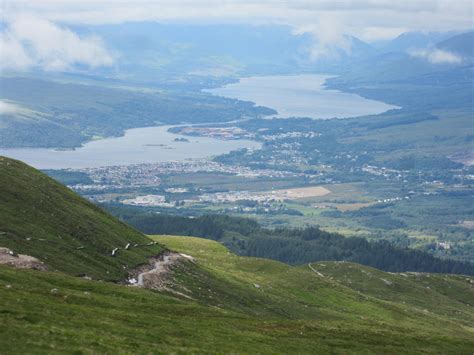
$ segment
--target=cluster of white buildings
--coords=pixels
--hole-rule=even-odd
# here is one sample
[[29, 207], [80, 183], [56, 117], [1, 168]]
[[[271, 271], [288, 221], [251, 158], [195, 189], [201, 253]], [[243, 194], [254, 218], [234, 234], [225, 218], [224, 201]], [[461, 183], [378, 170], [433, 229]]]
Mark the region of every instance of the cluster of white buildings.
[[144, 196], [138, 196], [132, 199], [127, 199], [122, 201], [123, 204], [138, 206], [142, 206], [155, 207], [159, 206], [162, 207], [171, 207], [175, 205], [167, 202], [165, 196], [161, 195], [146, 195]]
[[195, 136], [207, 137], [227, 140], [242, 139], [255, 139], [255, 134], [238, 127], [204, 127], [191, 126], [187, 127], [182, 127], [178, 130], [180, 134]]
[[282, 139], [293, 138], [315, 138], [321, 136], [321, 133], [316, 132], [312, 131], [308, 132], [303, 132], [293, 131], [295, 132], [290, 132], [275, 134], [269, 135], [261, 134], [260, 136], [263, 140], [268, 141], [274, 141]]
[[268, 169], [253, 169], [248, 167], [235, 165], [226, 165], [204, 159], [197, 160], [173, 161], [146, 164], [130, 165], [80, 169], [79, 171], [84, 172], [94, 181], [94, 185], [79, 185], [70, 187], [78, 190], [97, 189], [104, 189], [108, 187], [119, 188], [123, 186], [159, 186], [161, 183], [160, 175], [169, 174], [198, 173], [198, 172], [230, 174], [250, 178], [264, 177], [271, 178], [296, 177], [302, 174], [285, 171]]

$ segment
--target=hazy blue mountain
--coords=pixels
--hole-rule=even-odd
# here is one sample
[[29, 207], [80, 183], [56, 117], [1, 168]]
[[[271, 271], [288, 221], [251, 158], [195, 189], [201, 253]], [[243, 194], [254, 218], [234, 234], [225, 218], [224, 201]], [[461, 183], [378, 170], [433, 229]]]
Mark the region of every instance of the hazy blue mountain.
[[[436, 72], [444, 72], [448, 78], [450, 76], [446, 71], [455, 70], [466, 65], [466, 62], [430, 61], [427, 55], [416, 55], [416, 52], [391, 51], [377, 54], [358, 63], [343, 74], [348, 79], [371, 81], [402, 80]], [[436, 49], [440, 49], [465, 58], [472, 58], [474, 49], [474, 31], [462, 34], [453, 36], [438, 43], [434, 43], [431, 47], [419, 48], [427, 53]]]
[[474, 69], [472, 55], [474, 49], [473, 32], [453, 36], [430, 47], [420, 49], [419, 53], [393, 52], [380, 54], [358, 63], [338, 77], [329, 79], [329, 87], [355, 92], [363, 96], [395, 104], [403, 107], [418, 106], [424, 106], [430, 108], [464, 107], [472, 110], [472, 99], [473, 73]]
[[438, 43], [436, 46], [437, 48], [448, 51], [461, 56], [466, 59], [474, 59], [474, 31], [469, 32], [454, 36]]
[[113, 25], [91, 26], [74, 26], [74, 30], [82, 34], [93, 34], [101, 37], [112, 52], [116, 53], [117, 64], [113, 69], [103, 70], [101, 74], [123, 79], [147, 79], [188, 75], [211, 76], [221, 77], [231, 76], [292, 73], [310, 71], [337, 72], [355, 61], [368, 58], [378, 52], [372, 46], [354, 37], [346, 37], [347, 41], [350, 45], [350, 50], [332, 48], [317, 58], [310, 53], [317, 44], [311, 34], [295, 34], [290, 26], [268, 25], [214, 24], [213, 25], [167, 24], [152, 22], [142, 22]]
[[455, 32], [423, 32], [415, 31], [413, 32], [406, 32], [401, 34], [396, 38], [385, 43], [379, 46], [380, 50], [384, 52], [406, 52], [413, 49], [420, 48], [424, 48], [433, 46], [437, 43], [444, 40], [449, 38], [456, 34]]
[[89, 27], [74, 27], [77, 32], [99, 35], [110, 49], [118, 53], [118, 69], [139, 75], [144, 73], [193, 74], [225, 76], [246, 72], [254, 72], [265, 73], [291, 71], [300, 66], [301, 60], [304, 56], [303, 49], [310, 46], [312, 40], [309, 35], [293, 35], [290, 27], [284, 26], [217, 25], [162, 24], [154, 22], [143, 22]]
[[227, 77], [232, 76], [291, 73], [313, 71], [335, 73], [345, 72], [354, 67], [368, 68], [390, 66], [390, 70], [382, 69], [382, 78], [388, 73], [394, 74], [395, 79], [401, 74], [405, 77], [440, 70], [440, 66], [410, 55], [412, 51], [433, 48], [440, 42], [440, 48], [454, 46], [459, 49], [469, 41], [469, 35], [459, 35], [455, 32], [409, 32], [402, 34], [383, 46], [373, 46], [354, 37], [345, 37], [350, 50], [331, 48], [319, 56], [314, 56], [314, 48], [318, 46], [317, 42], [311, 34], [295, 34], [290, 26], [264, 25], [220, 24], [203, 25], [197, 24], [166, 24], [154, 22], [140, 22], [112, 25], [90, 26], [77, 26], [72, 29], [82, 34], [93, 34], [101, 37], [109, 48], [116, 54], [117, 63], [114, 68], [100, 74], [126, 80], [155, 80], [164, 77], [203, 76]]

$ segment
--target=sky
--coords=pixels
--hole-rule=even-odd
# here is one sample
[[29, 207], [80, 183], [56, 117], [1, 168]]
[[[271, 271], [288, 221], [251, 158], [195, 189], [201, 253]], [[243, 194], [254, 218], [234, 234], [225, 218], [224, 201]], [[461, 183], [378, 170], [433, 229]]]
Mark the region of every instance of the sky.
[[[406, 31], [442, 31], [473, 29], [473, 0], [301, 0], [279, 1], [261, 0], [257, 1], [243, 0], [226, 1], [222, 0], [174, 0], [170, 1], [120, 0], [87, 1], [65, 0], [46, 1], [40, 0], [0, 0], [3, 26], [0, 35], [0, 61], [2, 67], [20, 70], [36, 66], [48, 70], [67, 70], [77, 63], [91, 67], [113, 65], [114, 56], [100, 38], [92, 36], [80, 36], [69, 29], [68, 25], [80, 24], [85, 25], [118, 24], [129, 22], [154, 21], [171, 23], [222, 24], [232, 23], [249, 24], [277, 24], [290, 26], [294, 34], [310, 33], [315, 39], [312, 54], [315, 59], [335, 48], [351, 50], [346, 35], [351, 35], [368, 42], [392, 39]], [[420, 50], [413, 55], [431, 60], [456, 60], [443, 53], [428, 53]]]

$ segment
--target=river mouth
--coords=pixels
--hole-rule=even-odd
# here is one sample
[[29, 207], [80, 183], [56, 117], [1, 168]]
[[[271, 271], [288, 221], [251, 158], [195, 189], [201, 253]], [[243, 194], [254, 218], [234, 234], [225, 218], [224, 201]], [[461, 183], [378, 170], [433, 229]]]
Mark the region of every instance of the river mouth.
[[202, 90], [208, 93], [219, 96], [253, 102], [258, 105], [275, 109], [278, 113], [275, 118], [307, 117], [315, 119], [345, 118], [377, 114], [400, 107], [391, 105], [378, 101], [366, 99], [358, 95], [325, 88], [325, 80], [334, 76], [333, 75], [319, 74], [302, 74], [300, 75], [290, 75], [258, 76], [242, 78], [237, 83], [233, 83], [217, 88]]

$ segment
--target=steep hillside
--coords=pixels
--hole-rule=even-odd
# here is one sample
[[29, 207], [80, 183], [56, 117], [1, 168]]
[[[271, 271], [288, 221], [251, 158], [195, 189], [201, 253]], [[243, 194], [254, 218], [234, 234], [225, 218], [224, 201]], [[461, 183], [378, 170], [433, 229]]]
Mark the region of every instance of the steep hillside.
[[[185, 261], [173, 267], [166, 285], [168, 295], [141, 289], [85, 280], [48, 272], [26, 271], [0, 266], [0, 343], [7, 352], [117, 352], [136, 352], [277, 353], [296, 353], [333, 352], [410, 353], [429, 352], [470, 353], [474, 346], [473, 337], [474, 313], [472, 309], [473, 290], [471, 278], [443, 276], [443, 287], [428, 275], [408, 277], [373, 271], [373, 280], [369, 289], [358, 290], [357, 277], [373, 270], [355, 264], [341, 263], [313, 264], [314, 272], [309, 266], [293, 267], [274, 261], [236, 256], [216, 242], [192, 237], [156, 236], [155, 240], [170, 248], [194, 256], [194, 262]], [[353, 276], [330, 274], [330, 268], [354, 272]], [[403, 279], [403, 289], [393, 282], [394, 293], [386, 284], [396, 278]], [[354, 279], [354, 285], [347, 287], [347, 280]], [[393, 293], [392, 299], [388, 299], [383, 293]], [[424, 278], [422, 285], [416, 277]], [[379, 277], [387, 281], [377, 283]], [[456, 312], [444, 312], [456, 308]]]
[[[156, 255], [163, 249], [157, 245], [149, 245], [151, 240], [103, 211], [44, 174], [18, 161], [0, 156], [0, 247], [6, 247], [18, 253], [29, 255], [41, 260], [52, 270], [57, 270], [74, 275], [86, 275], [96, 279], [119, 280], [126, 276], [126, 268], [146, 262], [147, 256]], [[111, 255], [114, 248], [120, 248], [115, 256]], [[130, 243], [129, 251], [124, 249]]]

